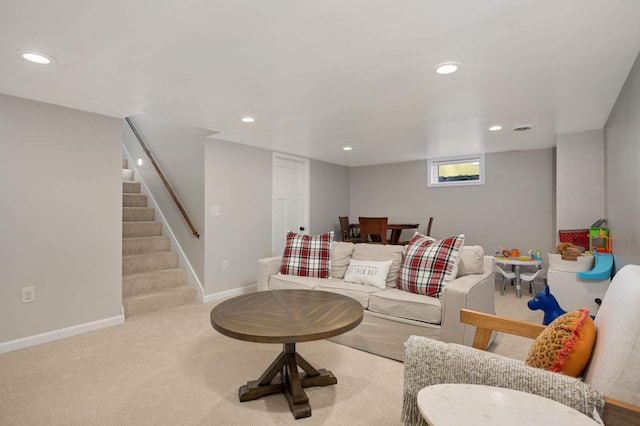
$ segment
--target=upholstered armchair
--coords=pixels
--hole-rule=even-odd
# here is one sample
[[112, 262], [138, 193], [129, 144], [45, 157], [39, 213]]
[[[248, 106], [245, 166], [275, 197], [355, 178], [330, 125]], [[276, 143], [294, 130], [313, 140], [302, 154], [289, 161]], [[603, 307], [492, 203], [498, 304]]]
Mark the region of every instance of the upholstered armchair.
[[461, 383], [480, 384], [513, 389], [535, 394], [561, 402], [608, 426], [625, 425], [640, 425], [640, 265], [626, 265], [615, 275], [604, 298], [595, 320], [597, 335], [589, 363], [581, 378], [575, 378], [537, 368], [529, 367], [522, 362], [486, 352], [492, 331], [504, 332], [534, 339], [546, 328], [542, 325], [466, 310], [460, 311], [461, 322], [477, 326], [473, 347], [445, 343], [413, 335], [405, 344], [404, 396], [402, 417], [405, 425], [426, 425], [419, 412], [416, 400], [418, 391], [427, 386], [443, 383]]

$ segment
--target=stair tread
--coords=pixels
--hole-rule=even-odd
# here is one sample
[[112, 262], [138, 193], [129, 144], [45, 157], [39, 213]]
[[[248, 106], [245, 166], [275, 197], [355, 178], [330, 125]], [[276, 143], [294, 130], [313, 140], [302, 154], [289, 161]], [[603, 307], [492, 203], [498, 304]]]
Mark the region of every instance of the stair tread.
[[160, 235], [156, 235], [154, 236], [124, 237], [122, 239], [122, 255], [124, 256], [136, 254], [150, 253], [154, 253], [166, 251], [170, 251], [170, 241], [168, 237]]
[[180, 286], [165, 288], [129, 296], [122, 297], [127, 300], [136, 299], [141, 300], [174, 293], [195, 292], [195, 288], [185, 284]]
[[134, 279], [141, 276], [159, 275], [167, 273], [174, 273], [178, 271], [182, 271], [185, 269], [181, 268], [165, 268], [167, 269], [149, 271], [147, 272], [142, 272], [130, 274], [123, 276], [123, 280], [125, 278]]
[[123, 221], [122, 234], [123, 238], [135, 237], [156, 236], [162, 236], [162, 222], [156, 221]]
[[125, 316], [130, 317], [151, 312], [156, 312], [196, 302], [197, 300], [195, 288], [183, 284], [182, 286], [156, 291], [147, 292], [135, 295], [127, 296], [123, 297], [123, 304], [125, 311]]
[[127, 297], [142, 294], [152, 293], [163, 289], [174, 288], [188, 285], [188, 279], [186, 270], [179, 268], [171, 268], [162, 270], [135, 273], [123, 276], [122, 285], [122, 296]]
[[141, 240], [160, 239], [168, 239], [168, 237], [160, 235], [155, 235], [157, 236], [148, 236], [128, 237], [124, 237], [121, 239], [126, 240], [132, 241]]
[[124, 221], [121, 223], [126, 224], [156, 224], [161, 222], [155, 221]]
[[126, 258], [131, 259], [129, 258], [140, 257], [150, 257], [154, 255], [160, 254], [164, 254], [168, 253], [173, 255], [177, 255], [177, 253], [171, 251], [165, 250], [161, 251], [152, 253], [144, 253], [127, 255], [123, 255], [123, 259]]
[[161, 222], [155, 221], [122, 221], [123, 225], [125, 225], [129, 227], [133, 227], [141, 225], [148, 226], [161, 226]]

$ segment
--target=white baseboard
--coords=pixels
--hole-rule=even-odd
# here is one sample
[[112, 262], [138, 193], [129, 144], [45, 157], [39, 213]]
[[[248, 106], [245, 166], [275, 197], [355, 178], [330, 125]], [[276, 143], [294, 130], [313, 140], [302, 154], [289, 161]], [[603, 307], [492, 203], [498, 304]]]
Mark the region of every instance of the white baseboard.
[[[0, 354], [9, 352], [69, 337], [88, 332], [125, 323], [125, 317], [123, 312], [120, 315], [91, 322], [77, 325], [10, 341], [0, 343]], [[242, 287], [206, 295], [204, 295], [203, 303], [255, 292], [257, 289], [257, 284], [252, 284]]]
[[0, 343], [0, 353], [5, 353], [65, 338], [91, 331], [125, 323], [124, 313], [120, 315], [74, 326], [35, 335], [6, 342]]
[[209, 302], [230, 297], [238, 296], [244, 294], [255, 292], [257, 291], [257, 283], [246, 286], [221, 292], [205, 295], [204, 294], [203, 303]]

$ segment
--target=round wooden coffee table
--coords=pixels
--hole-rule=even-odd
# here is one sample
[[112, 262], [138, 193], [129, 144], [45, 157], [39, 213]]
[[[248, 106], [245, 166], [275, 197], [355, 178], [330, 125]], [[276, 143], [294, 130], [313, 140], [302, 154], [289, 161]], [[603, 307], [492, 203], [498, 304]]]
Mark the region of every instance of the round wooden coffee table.
[[[241, 402], [251, 400], [274, 393], [284, 393], [295, 419], [311, 416], [311, 408], [304, 387], [333, 385], [337, 383], [335, 376], [328, 370], [315, 368], [295, 351], [295, 343], [323, 339], [344, 333], [359, 325], [363, 317], [363, 309], [360, 303], [349, 297], [329, 292], [310, 290], [270, 290], [238, 296], [222, 302], [212, 309], [210, 317], [213, 328], [224, 335], [241, 340], [264, 343], [283, 343], [283, 350], [259, 378], [241, 386], [239, 390], [239, 398]], [[300, 374], [298, 366], [304, 371]]]

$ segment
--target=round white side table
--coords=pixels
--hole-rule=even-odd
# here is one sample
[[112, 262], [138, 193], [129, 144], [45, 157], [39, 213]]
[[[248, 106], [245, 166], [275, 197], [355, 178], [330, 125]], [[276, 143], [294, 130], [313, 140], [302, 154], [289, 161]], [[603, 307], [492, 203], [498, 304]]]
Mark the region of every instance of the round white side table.
[[477, 425], [498, 426], [527, 425], [564, 426], [568, 425], [577, 426], [592, 426], [600, 424], [570, 407], [550, 399], [519, 391], [504, 388], [467, 384], [440, 384], [426, 387], [419, 391], [417, 398], [418, 407], [423, 417], [430, 426]]

